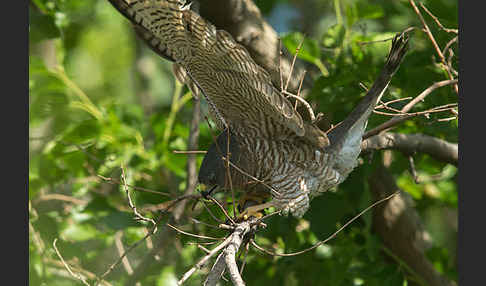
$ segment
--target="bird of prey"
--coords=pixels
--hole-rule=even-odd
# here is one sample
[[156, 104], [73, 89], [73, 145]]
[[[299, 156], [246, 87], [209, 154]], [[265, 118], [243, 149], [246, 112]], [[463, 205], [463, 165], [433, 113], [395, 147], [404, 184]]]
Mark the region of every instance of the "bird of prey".
[[184, 0], [109, 0], [118, 11], [131, 21], [136, 31], [157, 54], [175, 63], [176, 77], [185, 83], [196, 94], [202, 94], [210, 106], [210, 115], [222, 132], [206, 154], [199, 171], [199, 183], [228, 190], [232, 188], [249, 199], [241, 201], [245, 215], [253, 215], [265, 208], [272, 206], [283, 213], [299, 217], [303, 216], [309, 208], [311, 199], [343, 182], [357, 164], [362, 138], [369, 117], [399, 66], [407, 50], [408, 38], [405, 34], [399, 34], [393, 40], [390, 52], [381, 73], [367, 93], [345, 120], [328, 132], [321, 131], [313, 122], [305, 121], [282, 92], [272, 85], [270, 74], [253, 60], [246, 49], [235, 41], [228, 32], [220, 30], [191, 10]]

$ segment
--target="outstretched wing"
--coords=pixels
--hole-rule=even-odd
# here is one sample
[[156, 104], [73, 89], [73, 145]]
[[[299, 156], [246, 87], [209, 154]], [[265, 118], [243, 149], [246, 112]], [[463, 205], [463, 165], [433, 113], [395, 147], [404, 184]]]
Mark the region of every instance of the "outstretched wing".
[[206, 98], [216, 117], [220, 116], [234, 131], [246, 134], [250, 136], [276, 136], [294, 134], [302, 137], [308, 128], [304, 126], [301, 116], [295, 111], [290, 103], [272, 84], [270, 74], [255, 63], [245, 48], [237, 43], [229, 33], [218, 29], [194, 12], [181, 0], [109, 0], [116, 8], [136, 26], [137, 31], [158, 54], [174, 62], [185, 70], [187, 76]]

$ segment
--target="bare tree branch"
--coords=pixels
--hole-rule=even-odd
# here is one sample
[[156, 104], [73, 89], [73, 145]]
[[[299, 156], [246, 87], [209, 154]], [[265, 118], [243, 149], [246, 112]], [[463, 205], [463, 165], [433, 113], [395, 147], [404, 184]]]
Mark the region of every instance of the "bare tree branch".
[[203, 284], [205, 286], [215, 286], [220, 279], [221, 279], [225, 269], [226, 269], [226, 265], [225, 256], [224, 252], [221, 252], [217, 258], [216, 261], [211, 269], [211, 270]]
[[244, 237], [249, 230], [251, 225], [251, 221], [244, 221], [238, 225], [235, 230], [231, 236], [231, 240], [227, 247], [225, 248], [224, 253], [226, 265], [229, 271], [230, 275], [232, 281], [235, 286], [244, 286], [245, 284], [239, 272], [236, 262], [236, 254], [242, 242]]
[[231, 242], [232, 236], [230, 236], [227, 238], [221, 243], [212, 250], [197, 263], [189, 270], [188, 270], [178, 282], [177, 285], [181, 285], [197, 270], [202, 268], [210, 258], [216, 254], [225, 247]]
[[438, 160], [452, 164], [457, 166], [458, 162], [458, 144], [451, 143], [434, 137], [422, 134], [404, 134], [387, 132], [370, 137], [362, 142], [362, 153], [367, 153], [373, 151], [388, 149], [392, 149], [400, 151], [406, 154], [412, 154], [418, 152], [427, 154]]

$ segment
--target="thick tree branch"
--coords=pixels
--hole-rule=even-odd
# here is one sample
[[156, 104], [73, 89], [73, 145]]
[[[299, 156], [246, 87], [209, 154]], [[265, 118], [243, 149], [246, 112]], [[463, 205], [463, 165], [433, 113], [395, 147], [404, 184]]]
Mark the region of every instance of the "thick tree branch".
[[458, 162], [458, 144], [451, 143], [434, 137], [422, 134], [409, 134], [391, 133], [387, 132], [368, 138], [362, 142], [362, 153], [386, 149], [392, 149], [400, 151], [406, 154], [413, 154], [417, 152], [427, 154], [438, 160], [452, 164], [457, 166]]
[[215, 263], [214, 264], [203, 285], [206, 286], [214, 286], [218, 283], [222, 276], [225, 269], [226, 269], [226, 265], [224, 252], [221, 252], [217, 258]]
[[[385, 246], [393, 255], [397, 257], [406, 264], [406, 268], [410, 270], [411, 274], [421, 282], [420, 285], [441, 286], [457, 285], [453, 282], [449, 281], [440, 274], [428, 260], [424, 252], [426, 243], [426, 234], [423, 228], [419, 217], [412, 204], [414, 202], [402, 192], [403, 196], [396, 196], [387, 202], [376, 207], [373, 211], [373, 228], [381, 237]], [[385, 167], [381, 166], [372, 175], [369, 179], [370, 188], [376, 200], [389, 195], [398, 190], [393, 177]]]
[[251, 221], [244, 221], [237, 225], [232, 235], [231, 241], [225, 249], [224, 251], [225, 261], [232, 281], [235, 286], [244, 286], [245, 284], [239, 272], [236, 262], [236, 254], [242, 243], [244, 236], [249, 232], [251, 225]]
[[236, 262], [236, 254], [244, 241], [248, 242], [250, 239], [244, 237], [253, 229], [255, 231], [258, 226], [258, 220], [254, 218], [252, 219], [233, 224], [233, 231], [225, 240], [211, 250], [190, 269], [182, 277], [177, 284], [181, 285], [199, 269], [200, 269], [206, 264], [209, 259], [219, 253], [219, 254], [214, 264], [203, 285], [207, 286], [216, 285], [221, 278], [225, 269], [228, 269], [233, 285], [240, 286], [246, 285], [242, 278]]

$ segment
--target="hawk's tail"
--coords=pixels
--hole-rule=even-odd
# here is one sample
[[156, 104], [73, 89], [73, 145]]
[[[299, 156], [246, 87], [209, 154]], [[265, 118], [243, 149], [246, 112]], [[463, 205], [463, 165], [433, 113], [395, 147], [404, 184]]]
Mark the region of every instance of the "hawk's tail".
[[405, 55], [408, 48], [408, 36], [405, 32], [397, 35], [393, 39], [391, 48], [384, 67], [379, 76], [368, 91], [366, 95], [352, 111], [346, 119], [328, 133], [330, 144], [330, 150], [339, 153], [343, 152], [346, 148], [348, 153], [351, 149], [357, 149], [354, 155], [358, 156], [360, 151], [361, 138], [365, 130], [368, 118], [381, 98], [395, 72], [397, 71]]

